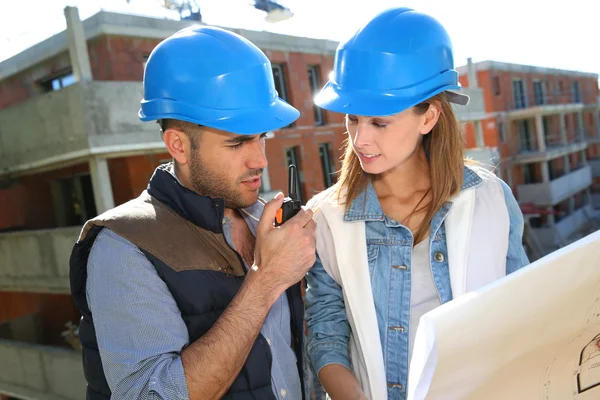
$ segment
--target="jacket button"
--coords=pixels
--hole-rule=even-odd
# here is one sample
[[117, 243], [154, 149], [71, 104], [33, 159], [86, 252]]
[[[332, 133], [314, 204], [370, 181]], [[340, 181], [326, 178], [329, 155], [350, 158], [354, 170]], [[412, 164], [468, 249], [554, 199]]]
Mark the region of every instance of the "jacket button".
[[409, 268], [405, 265], [394, 265], [393, 268], [402, 270], [406, 270]]
[[439, 262], [443, 262], [445, 259], [444, 254], [440, 252], [436, 252], [434, 255], [434, 257], [435, 261]]
[[401, 326], [390, 326], [389, 329], [394, 331], [405, 332], [405, 328]]

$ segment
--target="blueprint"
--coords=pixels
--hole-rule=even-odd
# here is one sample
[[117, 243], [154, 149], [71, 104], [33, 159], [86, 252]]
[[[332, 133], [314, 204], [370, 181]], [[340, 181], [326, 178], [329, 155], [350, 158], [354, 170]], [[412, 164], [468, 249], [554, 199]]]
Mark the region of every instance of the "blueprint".
[[533, 263], [525, 268], [475, 292], [468, 293], [422, 316], [417, 332], [409, 377], [408, 400], [472, 400], [486, 399], [583, 400], [600, 399], [600, 230]]

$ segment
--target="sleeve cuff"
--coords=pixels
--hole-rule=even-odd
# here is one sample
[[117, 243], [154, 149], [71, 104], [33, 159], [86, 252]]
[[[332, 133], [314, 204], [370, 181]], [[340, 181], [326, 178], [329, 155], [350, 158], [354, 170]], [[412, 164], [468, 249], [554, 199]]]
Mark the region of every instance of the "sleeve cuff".
[[168, 360], [168, 364], [157, 370], [154, 371], [159, 373], [151, 377], [148, 389], [150, 393], [155, 393], [162, 399], [172, 399], [187, 400], [189, 399], [189, 395], [183, 367], [181, 357], [178, 356]]
[[318, 375], [320, 370], [327, 365], [332, 364], [339, 364], [347, 368], [352, 371], [348, 350], [348, 346], [337, 343], [322, 343], [310, 347], [309, 353], [314, 369]]

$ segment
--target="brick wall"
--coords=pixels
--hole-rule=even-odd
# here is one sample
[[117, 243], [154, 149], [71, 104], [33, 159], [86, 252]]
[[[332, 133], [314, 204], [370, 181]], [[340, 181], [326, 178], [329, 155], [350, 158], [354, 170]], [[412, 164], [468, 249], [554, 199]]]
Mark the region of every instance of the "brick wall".
[[113, 81], [141, 81], [143, 78], [143, 69], [145, 58], [150, 54], [152, 50], [161, 40], [153, 39], [108, 35], [99, 37], [88, 43], [88, 47], [93, 78], [96, 80]]
[[68, 52], [64, 52], [54, 57], [47, 60], [40, 64], [11, 76], [4, 80], [0, 81], [0, 110], [4, 109], [19, 103], [44, 92], [40, 86], [39, 82], [61, 73], [70, 68], [70, 64]]
[[[155, 39], [150, 39], [104, 35], [88, 41], [88, 50], [92, 72], [93, 80], [110, 81], [141, 81], [143, 77], [143, 67], [144, 59], [160, 41]], [[70, 70], [70, 62], [68, 52], [66, 51], [35, 66], [11, 76], [4, 80], [0, 81], [0, 110], [19, 103], [44, 92], [40, 85], [40, 82]]]
[[[534, 81], [538, 80], [546, 82], [544, 97], [547, 104], [563, 104], [573, 102], [572, 87], [573, 82], [578, 82], [582, 101], [587, 104], [596, 103], [598, 94], [598, 82], [594, 78], [576, 77], [568, 75], [547, 75], [532, 73], [523, 73], [494, 70], [477, 71], [478, 84], [484, 91], [484, 97], [486, 105], [486, 112], [492, 112], [505, 111], [514, 106], [513, 89], [513, 79], [523, 79], [527, 102], [528, 106], [535, 106]], [[465, 77], [461, 76], [461, 81], [468, 81]], [[494, 85], [495, 79], [498, 85]]]

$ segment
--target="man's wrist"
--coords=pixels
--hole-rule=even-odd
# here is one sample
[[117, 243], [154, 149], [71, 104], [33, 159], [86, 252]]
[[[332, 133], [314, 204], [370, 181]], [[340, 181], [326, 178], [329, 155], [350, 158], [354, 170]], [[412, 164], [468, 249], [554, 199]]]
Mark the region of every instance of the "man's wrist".
[[251, 267], [246, 276], [244, 283], [245, 290], [248, 291], [248, 295], [255, 301], [262, 306], [266, 306], [269, 310], [277, 300], [281, 294], [274, 286], [271, 278], [264, 275], [265, 270], [256, 264]]

